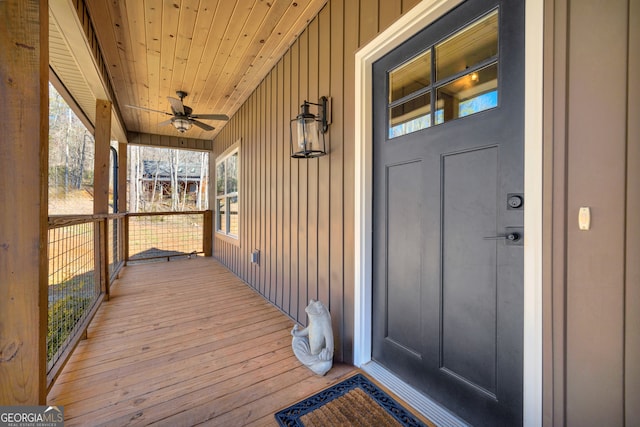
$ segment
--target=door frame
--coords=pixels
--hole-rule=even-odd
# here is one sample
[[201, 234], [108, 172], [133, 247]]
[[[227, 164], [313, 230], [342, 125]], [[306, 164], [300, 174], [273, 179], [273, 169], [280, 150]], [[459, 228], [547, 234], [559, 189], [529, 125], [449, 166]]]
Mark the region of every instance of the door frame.
[[[525, 5], [525, 59], [524, 186], [526, 197], [524, 212], [525, 239], [524, 246], [523, 415], [524, 426], [542, 426], [542, 188], [543, 166], [542, 158], [543, 124], [543, 0], [528, 0]], [[372, 347], [372, 220], [373, 216], [372, 201], [373, 166], [372, 155], [372, 64], [462, 2], [462, 0], [423, 0], [384, 31], [355, 53], [355, 89], [354, 130], [355, 152], [354, 260], [355, 264], [354, 288], [354, 365], [360, 367], [371, 361]]]

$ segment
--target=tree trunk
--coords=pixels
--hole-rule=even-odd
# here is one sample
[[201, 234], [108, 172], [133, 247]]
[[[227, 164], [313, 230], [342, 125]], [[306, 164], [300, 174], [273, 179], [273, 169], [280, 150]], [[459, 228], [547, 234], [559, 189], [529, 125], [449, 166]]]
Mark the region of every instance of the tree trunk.
[[135, 146], [129, 146], [130, 162], [130, 206], [132, 212], [139, 212], [139, 208], [138, 185], [139, 178], [138, 174], [139, 162], [139, 147]]
[[[156, 161], [156, 169], [154, 177], [154, 181], [151, 198], [151, 204], [152, 208], [154, 206], [156, 189], [157, 187], [159, 168], [160, 161]], [[162, 198], [162, 191], [161, 194], [160, 198]]]
[[178, 171], [179, 157], [178, 150], [172, 150], [170, 157], [171, 161], [170, 162], [171, 185], [172, 211], [178, 211], [179, 205], [179, 196], [178, 175]]
[[83, 138], [79, 167], [79, 175], [77, 180], [77, 184], [76, 188], [81, 189], [83, 177], [84, 169], [85, 155], [86, 143], [86, 139], [88, 135], [87, 133], [83, 134]]

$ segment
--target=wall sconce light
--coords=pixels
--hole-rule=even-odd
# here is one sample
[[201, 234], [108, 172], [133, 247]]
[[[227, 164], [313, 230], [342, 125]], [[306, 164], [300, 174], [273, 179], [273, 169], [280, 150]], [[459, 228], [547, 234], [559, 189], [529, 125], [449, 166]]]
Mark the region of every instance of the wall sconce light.
[[[322, 95], [318, 104], [305, 101], [300, 107], [301, 111], [299, 115], [290, 121], [290, 134], [291, 158], [310, 158], [319, 157], [327, 154], [326, 150], [324, 133], [325, 134], [331, 121], [331, 99]], [[309, 109], [311, 105], [317, 106], [318, 114], [316, 115], [310, 113]]]

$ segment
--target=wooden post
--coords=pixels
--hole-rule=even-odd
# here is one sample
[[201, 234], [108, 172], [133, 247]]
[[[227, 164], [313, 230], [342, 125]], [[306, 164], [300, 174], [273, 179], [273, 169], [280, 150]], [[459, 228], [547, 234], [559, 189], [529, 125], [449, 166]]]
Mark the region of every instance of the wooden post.
[[[128, 159], [128, 144], [125, 142], [118, 142], [118, 206], [120, 212], [128, 212], [127, 197], [127, 175], [128, 171], [127, 167]], [[119, 222], [120, 226], [119, 235], [120, 242], [118, 248], [121, 259], [126, 262], [126, 256], [127, 252], [126, 248], [128, 244], [128, 233], [127, 235], [124, 219]]]
[[120, 212], [125, 212], [128, 210], [127, 205], [127, 173], [128, 151], [128, 144], [124, 142], [119, 142], [118, 145], [118, 206]]
[[94, 166], [95, 170], [94, 181], [94, 214], [104, 214], [108, 213], [108, 209], [110, 158], [111, 116], [111, 112], [112, 106], [111, 102], [104, 100], [96, 100], [96, 107], [95, 144], [95, 151]]
[[213, 210], [207, 210], [204, 212], [203, 229], [203, 248], [204, 256], [208, 257], [212, 257], [213, 247]]
[[48, 6], [46, 0], [2, 0], [0, 4], [0, 90], [2, 97], [0, 104], [0, 215], [0, 406], [45, 404], [46, 399], [47, 269], [47, 227], [48, 143]]
[[[107, 214], [109, 210], [109, 179], [110, 165], [111, 117], [112, 104], [109, 101], [97, 99], [96, 104], [95, 145], [94, 170], [94, 214]], [[96, 247], [96, 273], [100, 276], [99, 281], [102, 289], [108, 300], [109, 294], [109, 286], [108, 267], [109, 263], [107, 246], [108, 242], [107, 235], [107, 228], [108, 220], [99, 222], [96, 231], [98, 238], [99, 247]]]

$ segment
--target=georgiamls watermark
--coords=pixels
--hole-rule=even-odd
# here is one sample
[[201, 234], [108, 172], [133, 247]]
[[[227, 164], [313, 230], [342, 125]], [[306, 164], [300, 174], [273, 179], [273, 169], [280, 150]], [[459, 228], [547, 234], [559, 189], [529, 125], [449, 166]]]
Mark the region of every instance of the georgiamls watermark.
[[0, 427], [64, 427], [64, 414], [62, 406], [0, 406]]

